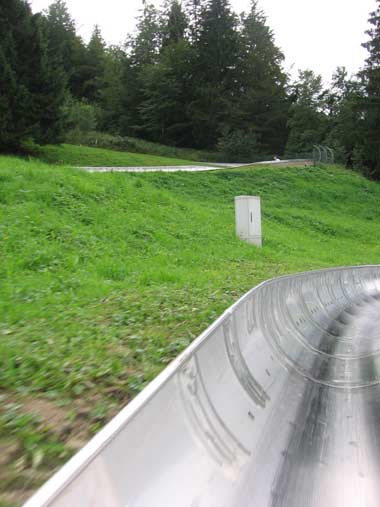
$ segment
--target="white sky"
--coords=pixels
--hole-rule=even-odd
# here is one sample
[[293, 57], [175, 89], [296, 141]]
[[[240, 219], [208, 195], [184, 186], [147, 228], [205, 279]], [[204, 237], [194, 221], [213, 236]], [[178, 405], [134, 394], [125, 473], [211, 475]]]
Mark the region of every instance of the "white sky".
[[[360, 45], [368, 39], [364, 32], [368, 27], [368, 16], [376, 7], [376, 0], [259, 0], [259, 4], [268, 17], [268, 23], [275, 33], [277, 45], [282, 49], [286, 56], [285, 67], [295, 75], [297, 70], [309, 68], [322, 75], [326, 81], [330, 80], [332, 74], [338, 65], [345, 65], [350, 72], [355, 72], [362, 66], [367, 53]], [[78, 32], [87, 41], [95, 24], [100, 25], [104, 39], [109, 43], [117, 44], [125, 40], [127, 34], [133, 30], [137, 13], [142, 4], [141, 0], [66, 0], [70, 13], [77, 23]], [[45, 9], [53, 0], [29, 0], [34, 12]], [[249, 8], [250, 0], [231, 0], [231, 4], [237, 13]], [[150, 0], [158, 6], [161, 0]]]

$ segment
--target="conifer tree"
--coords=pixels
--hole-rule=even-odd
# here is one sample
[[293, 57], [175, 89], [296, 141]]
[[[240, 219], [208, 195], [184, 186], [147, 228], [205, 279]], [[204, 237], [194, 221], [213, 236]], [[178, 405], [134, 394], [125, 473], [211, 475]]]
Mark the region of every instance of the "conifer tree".
[[185, 10], [188, 21], [188, 34], [190, 42], [195, 43], [199, 38], [201, 22], [201, 14], [205, 7], [207, 0], [185, 0]]
[[153, 4], [145, 4], [145, 5], [137, 19], [136, 35], [128, 38], [126, 45], [128, 51], [131, 57], [131, 64], [139, 67], [149, 64], [158, 62], [162, 41], [162, 29], [160, 13]]
[[162, 44], [162, 30], [160, 13], [153, 4], [144, 2], [144, 7], [137, 19], [136, 34], [127, 38], [125, 47], [128, 56], [123, 65], [123, 69], [121, 74], [120, 111], [120, 131], [122, 135], [144, 135], [143, 120], [140, 113], [140, 107], [144, 99], [142, 77], [143, 71], [146, 66], [158, 63]]
[[47, 40], [44, 33], [44, 23], [41, 14], [36, 14], [33, 18], [31, 37], [29, 40], [29, 52], [28, 61], [30, 68], [29, 89], [33, 96], [33, 101], [35, 106], [34, 111], [37, 121], [34, 129], [33, 136], [36, 141], [42, 143], [53, 143], [61, 140], [61, 133], [64, 126], [64, 121], [62, 113], [62, 108], [65, 97], [65, 91], [67, 82], [65, 73], [62, 66], [56, 64], [56, 62], [49, 53]]
[[34, 107], [32, 96], [28, 88], [27, 69], [24, 60], [27, 54], [27, 39], [31, 32], [32, 15], [29, 6], [21, 0], [5, 0], [0, 5], [0, 126], [0, 149], [12, 149], [17, 148], [22, 140], [30, 133], [34, 120], [31, 113], [31, 108]]
[[273, 33], [267, 24], [265, 15], [258, 7], [257, 2], [253, 1], [249, 13], [242, 15], [242, 21], [240, 60], [240, 70], [241, 96], [239, 100], [239, 108], [241, 113], [238, 118], [240, 128], [250, 129], [255, 133], [261, 144], [261, 149], [264, 153], [283, 154], [288, 132], [286, 126], [288, 115], [289, 103], [286, 91], [287, 77], [282, 67], [284, 56], [275, 43]]
[[199, 33], [198, 39], [194, 44], [196, 55], [196, 64], [194, 70], [195, 97], [190, 106], [190, 112], [193, 124], [194, 139], [199, 147], [214, 147], [220, 134], [229, 124], [230, 119], [234, 112], [234, 107], [239, 91], [239, 84], [237, 63], [239, 56], [239, 37], [237, 29], [238, 23], [237, 17], [232, 11], [228, 0], [208, 0], [201, 11]]
[[48, 43], [49, 58], [54, 62], [56, 66], [61, 66], [64, 70], [70, 93], [77, 98], [83, 97], [83, 90], [84, 82], [87, 78], [85, 69], [86, 63], [86, 48], [81, 38], [77, 35], [75, 23], [70, 14], [64, 0], [55, 0], [45, 12], [46, 35]]
[[162, 46], [165, 47], [174, 43], [184, 40], [186, 30], [188, 26], [188, 20], [186, 14], [182, 8], [181, 3], [177, 0], [167, 0], [163, 15], [164, 19], [162, 25], [163, 25], [162, 32]]
[[363, 147], [365, 157], [365, 161], [370, 170], [373, 177], [380, 179], [380, 76], [380, 0], [377, 0], [377, 9], [370, 14], [369, 21], [371, 26], [367, 33], [370, 38], [363, 46], [367, 49], [369, 53], [363, 73], [366, 85], [365, 118], [364, 126]]
[[26, 138], [33, 138], [38, 142], [53, 142], [59, 138], [61, 117], [61, 107], [63, 102], [65, 82], [60, 69], [56, 68], [49, 57], [41, 16], [32, 14], [29, 4], [22, 0], [4, 0], [0, 5], [0, 113], [0, 149], [16, 149]]
[[176, 0], [170, 0], [166, 4], [161, 24], [163, 36], [163, 41], [159, 63], [146, 66], [142, 73], [143, 99], [139, 109], [142, 121], [142, 127], [149, 137], [164, 143], [176, 145], [190, 145], [192, 141], [191, 125], [187, 105], [191, 99], [193, 86], [192, 79], [192, 71], [194, 63], [194, 51], [186, 37], [187, 18], [180, 3]]
[[87, 48], [85, 60], [85, 67], [84, 74], [86, 78], [83, 84], [83, 89], [82, 96], [91, 102], [95, 103], [99, 101], [101, 96], [101, 91], [104, 85], [106, 58], [106, 45], [101, 33], [100, 27], [95, 25], [89, 42]]
[[99, 93], [97, 117], [99, 128], [107, 132], [118, 133], [119, 131], [121, 104], [122, 82], [123, 71], [127, 57], [125, 51], [117, 46], [111, 46], [105, 49], [104, 74], [102, 84]]
[[362, 143], [364, 122], [363, 121], [363, 107], [365, 94], [362, 79], [353, 77], [349, 79], [347, 71], [344, 67], [338, 67], [332, 77], [331, 86], [326, 96], [326, 104], [328, 113], [329, 125], [329, 130], [326, 141], [329, 146], [334, 149], [336, 160], [350, 167], [356, 167], [362, 163]]
[[298, 80], [291, 86], [292, 98], [293, 103], [290, 109], [290, 114], [288, 124], [290, 130], [286, 148], [287, 155], [292, 156], [297, 156], [311, 153], [314, 144], [321, 144], [324, 140], [327, 132], [328, 122], [324, 109], [325, 107], [322, 77], [309, 70], [299, 71]]

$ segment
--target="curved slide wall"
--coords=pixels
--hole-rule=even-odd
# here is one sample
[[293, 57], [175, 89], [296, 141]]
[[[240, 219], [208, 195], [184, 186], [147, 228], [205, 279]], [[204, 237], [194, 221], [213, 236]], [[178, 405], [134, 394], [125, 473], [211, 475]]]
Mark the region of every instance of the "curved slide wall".
[[91, 507], [196, 507], [379, 507], [380, 498], [380, 266], [367, 266], [312, 272], [270, 280], [253, 289], [227, 311], [118, 415], [27, 503], [27, 507]]

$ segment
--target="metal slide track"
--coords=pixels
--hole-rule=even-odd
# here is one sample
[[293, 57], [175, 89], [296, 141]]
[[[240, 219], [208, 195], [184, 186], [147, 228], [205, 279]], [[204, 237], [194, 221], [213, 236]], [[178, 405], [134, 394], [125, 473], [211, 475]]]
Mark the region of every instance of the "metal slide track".
[[77, 454], [27, 503], [26, 507], [183, 507], [380, 507], [380, 265], [312, 272], [270, 280], [253, 289], [229, 309]]

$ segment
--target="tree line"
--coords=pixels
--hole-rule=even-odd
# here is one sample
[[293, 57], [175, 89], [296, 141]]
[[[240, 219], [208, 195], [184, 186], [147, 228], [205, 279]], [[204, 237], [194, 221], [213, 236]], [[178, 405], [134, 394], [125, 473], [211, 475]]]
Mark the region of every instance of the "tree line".
[[2, 0], [0, 7], [0, 150], [17, 150], [28, 138], [40, 144], [61, 142], [68, 131], [97, 131], [140, 138], [174, 146], [222, 151], [228, 159], [241, 161], [273, 154], [295, 156], [310, 153], [314, 144], [327, 144], [335, 150], [338, 160], [380, 179], [380, 0], [375, 12], [370, 14], [366, 43], [368, 57], [362, 70], [356, 76], [349, 76], [344, 68], [338, 67], [328, 88], [321, 77], [308, 69], [300, 71], [297, 79], [291, 80], [284, 68], [284, 55], [275, 42], [274, 34], [257, 2], [253, 0], [249, 11], [238, 15], [232, 9], [228, 0], [165, 0], [160, 9], [145, 1], [138, 17], [136, 29], [121, 46], [107, 45], [96, 25], [87, 45], [78, 34], [64, 0], [56, 0], [42, 13], [33, 14], [27, 0]]

